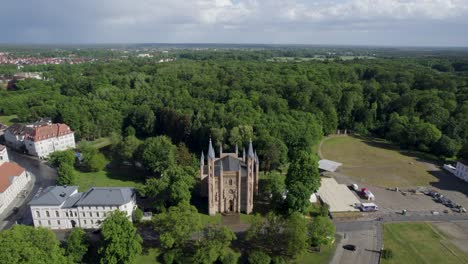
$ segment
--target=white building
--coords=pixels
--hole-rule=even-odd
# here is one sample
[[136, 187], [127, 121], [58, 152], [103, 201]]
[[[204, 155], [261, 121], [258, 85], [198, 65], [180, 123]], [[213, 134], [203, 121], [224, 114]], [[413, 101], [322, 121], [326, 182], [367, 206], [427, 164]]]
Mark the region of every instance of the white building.
[[468, 182], [468, 161], [464, 160], [462, 161], [458, 161], [456, 166], [455, 175], [456, 176], [461, 179]]
[[49, 121], [41, 121], [28, 125], [14, 124], [6, 129], [4, 137], [7, 145], [13, 148], [26, 151], [31, 155], [37, 156], [41, 158], [46, 158], [51, 152], [75, 148], [74, 132], [67, 125], [59, 123], [57, 124], [53, 124]]
[[78, 187], [74, 186], [52, 186], [35, 195], [37, 196], [29, 203], [34, 224], [35, 227], [46, 227], [52, 229], [69, 229], [75, 227], [79, 227], [88, 229], [95, 228], [99, 228], [101, 224], [109, 213], [116, 210], [126, 212], [129, 220], [132, 221], [133, 212], [136, 207], [136, 194], [133, 188], [123, 187], [106, 187], [100, 188], [94, 187], [83, 193], [78, 192]]
[[4, 211], [26, 186], [30, 178], [30, 177], [24, 168], [13, 162], [9, 162], [7, 150], [5, 146], [0, 145], [0, 213], [3, 213]]

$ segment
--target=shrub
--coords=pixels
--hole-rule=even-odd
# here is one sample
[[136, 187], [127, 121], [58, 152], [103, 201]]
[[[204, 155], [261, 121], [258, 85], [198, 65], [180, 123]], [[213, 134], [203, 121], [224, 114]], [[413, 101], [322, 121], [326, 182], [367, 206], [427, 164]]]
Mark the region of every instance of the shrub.
[[249, 254], [248, 261], [251, 264], [270, 264], [271, 260], [270, 256], [264, 252], [262, 251], [253, 251]]
[[143, 212], [140, 208], [136, 208], [135, 212], [134, 213], [134, 219], [136, 223], [141, 223], [143, 216]]
[[393, 258], [393, 251], [390, 249], [383, 249], [381, 253], [382, 258], [385, 259], [389, 259]]

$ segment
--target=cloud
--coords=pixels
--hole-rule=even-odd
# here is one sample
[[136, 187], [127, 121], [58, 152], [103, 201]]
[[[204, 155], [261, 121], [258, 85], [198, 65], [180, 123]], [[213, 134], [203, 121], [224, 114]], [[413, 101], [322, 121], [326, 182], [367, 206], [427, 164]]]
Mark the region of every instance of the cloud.
[[[369, 44], [416, 45], [468, 45], [468, 0], [337, 0], [333, 1], [319, 0], [142, 0], [41, 0], [16, 0], [3, 3], [0, 19], [0, 29], [3, 33], [0, 37], [0, 42], [45, 42], [54, 43], [87, 42], [219, 42], [294, 43]], [[434, 32], [436, 28], [443, 32]]]

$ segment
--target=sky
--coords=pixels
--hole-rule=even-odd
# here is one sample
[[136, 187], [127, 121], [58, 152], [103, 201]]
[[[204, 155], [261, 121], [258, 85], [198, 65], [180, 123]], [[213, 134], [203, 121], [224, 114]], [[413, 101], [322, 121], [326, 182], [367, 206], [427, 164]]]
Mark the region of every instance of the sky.
[[5, 0], [1, 3], [0, 24], [0, 43], [74, 44], [79, 43], [227, 43], [347, 45], [405, 46], [449, 46], [468, 47], [468, 0], [336, 0], [332, 1], [316, 0], [143, 0]]

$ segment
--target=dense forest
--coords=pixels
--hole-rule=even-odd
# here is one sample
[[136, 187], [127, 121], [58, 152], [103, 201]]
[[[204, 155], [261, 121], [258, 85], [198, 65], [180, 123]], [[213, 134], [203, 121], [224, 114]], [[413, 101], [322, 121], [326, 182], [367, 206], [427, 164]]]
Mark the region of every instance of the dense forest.
[[[194, 152], [199, 153], [207, 147], [208, 138], [212, 137], [215, 143], [228, 149], [237, 144], [245, 146], [251, 137], [262, 161], [262, 169], [271, 170], [278, 168], [300, 150], [312, 148], [325, 135], [335, 133], [337, 129], [346, 129], [355, 133], [386, 138], [406, 148], [427, 152], [446, 157], [466, 156], [468, 137], [468, 66], [454, 59], [380, 59], [340, 61], [271, 62], [251, 58], [243, 60], [184, 56], [175, 62], [159, 64], [147, 59], [89, 63], [74, 65], [29, 66], [26, 70], [44, 72], [45, 80], [26, 80], [18, 82], [14, 91], [0, 90], [0, 115], [16, 114], [22, 122], [33, 121], [43, 117], [51, 117], [54, 121], [68, 123], [76, 132], [77, 139], [94, 139], [116, 133], [120, 135], [129, 127], [133, 127], [138, 138], [143, 139], [157, 135], [166, 135], [176, 144], [183, 142]], [[232, 51], [234, 59], [237, 51]]]

